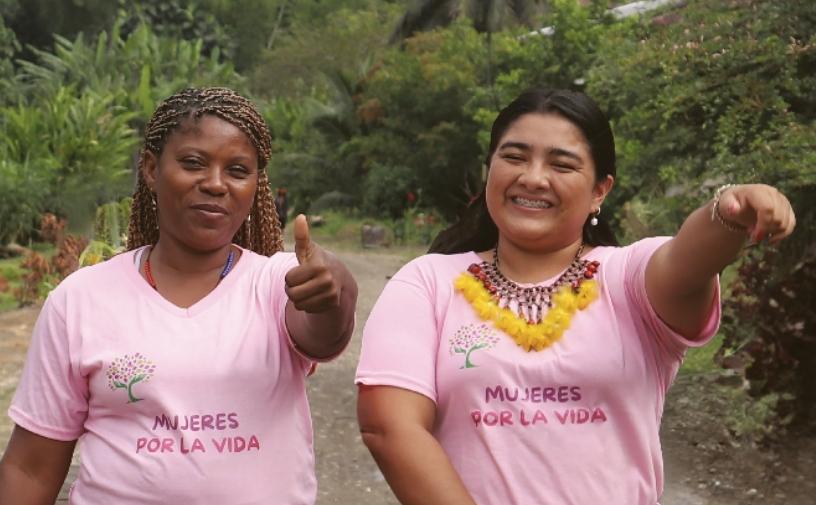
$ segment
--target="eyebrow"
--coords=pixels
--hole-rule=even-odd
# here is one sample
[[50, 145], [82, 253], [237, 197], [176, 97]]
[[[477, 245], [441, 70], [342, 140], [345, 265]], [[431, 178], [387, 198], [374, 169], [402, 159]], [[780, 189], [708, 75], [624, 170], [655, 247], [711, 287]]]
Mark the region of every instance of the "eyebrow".
[[509, 141], [504, 143], [499, 146], [498, 150], [509, 148], [516, 148], [522, 150], [530, 150], [530, 145], [525, 143], [519, 142]]
[[571, 151], [560, 148], [553, 148], [549, 150], [549, 154], [556, 156], [562, 156], [573, 159], [579, 162], [583, 162], [583, 159], [577, 154]]
[[[201, 148], [196, 145], [183, 144], [177, 149], [182, 155], [186, 155], [185, 150], [189, 150], [197, 154], [208, 156], [206, 149]], [[250, 162], [256, 158], [248, 156], [241, 154], [236, 154], [230, 158], [231, 161], [244, 162]]]
[[[578, 162], [583, 163], [583, 158], [574, 152], [572, 151], [561, 148], [552, 148], [548, 150], [548, 155], [561, 156], [573, 159]], [[508, 141], [499, 146], [498, 150], [513, 148], [524, 150], [530, 150], [531, 146], [526, 143], [514, 141]]]

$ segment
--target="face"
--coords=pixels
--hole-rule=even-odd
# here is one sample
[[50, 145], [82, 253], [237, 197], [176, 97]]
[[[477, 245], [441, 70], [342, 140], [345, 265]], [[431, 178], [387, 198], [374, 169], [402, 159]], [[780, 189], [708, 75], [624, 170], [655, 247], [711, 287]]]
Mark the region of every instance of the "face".
[[159, 158], [148, 152], [143, 169], [146, 184], [156, 195], [158, 210], [160, 237], [177, 241], [194, 250], [205, 251], [213, 250], [229, 244], [240, 226], [250, 213], [258, 183], [259, 172], [257, 151], [249, 139], [239, 128], [213, 115], [204, 115], [196, 121], [188, 119], [169, 135]]
[[486, 188], [486, 201], [489, 212], [497, 226], [501, 238], [523, 247], [532, 249], [564, 247], [580, 239], [583, 226], [589, 215], [599, 208], [613, 181], [611, 176], [597, 182], [595, 168], [588, 144], [581, 130], [568, 120], [557, 114], [530, 113], [519, 117], [505, 132], [492, 156]]

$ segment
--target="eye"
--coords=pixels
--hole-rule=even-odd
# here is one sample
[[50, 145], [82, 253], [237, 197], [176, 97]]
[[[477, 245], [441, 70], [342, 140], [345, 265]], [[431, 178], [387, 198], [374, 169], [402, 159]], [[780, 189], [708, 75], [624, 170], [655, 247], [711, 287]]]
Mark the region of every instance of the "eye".
[[239, 178], [244, 178], [248, 177], [251, 173], [250, 169], [242, 165], [233, 165], [228, 168], [228, 170], [232, 176]]
[[502, 160], [503, 159], [512, 162], [522, 162], [526, 159], [525, 158], [524, 156], [518, 153], [505, 153], [501, 155]]
[[557, 170], [566, 172], [569, 171], [573, 171], [577, 168], [573, 166], [568, 164], [562, 163], [554, 163], [553, 165]]
[[191, 157], [186, 157], [179, 160], [183, 168], [193, 170], [203, 168], [204, 166], [203, 160], [199, 158]]

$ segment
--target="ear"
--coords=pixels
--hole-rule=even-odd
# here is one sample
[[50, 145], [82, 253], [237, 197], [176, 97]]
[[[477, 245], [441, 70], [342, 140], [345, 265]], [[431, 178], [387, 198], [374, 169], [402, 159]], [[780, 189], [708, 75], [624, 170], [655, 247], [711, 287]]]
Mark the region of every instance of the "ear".
[[142, 176], [146, 184], [150, 191], [155, 193], [155, 187], [157, 178], [158, 164], [158, 160], [156, 156], [153, 152], [146, 150], [144, 156], [144, 162], [141, 170]]
[[593, 196], [592, 200], [593, 206], [593, 210], [600, 208], [606, 197], [613, 187], [614, 179], [612, 175], [607, 175], [606, 178], [596, 183], [593, 189]]

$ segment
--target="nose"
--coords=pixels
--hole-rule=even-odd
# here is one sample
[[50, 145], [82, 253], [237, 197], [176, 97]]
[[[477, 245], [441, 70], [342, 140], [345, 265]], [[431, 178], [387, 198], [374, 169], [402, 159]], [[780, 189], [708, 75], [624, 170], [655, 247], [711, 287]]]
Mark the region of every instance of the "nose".
[[525, 189], [533, 190], [550, 189], [550, 170], [547, 164], [540, 160], [535, 160], [527, 166], [525, 170], [519, 176], [518, 181]]
[[214, 195], [221, 195], [227, 192], [227, 188], [224, 173], [218, 166], [210, 166], [203, 173], [203, 177], [199, 184], [201, 191]]

